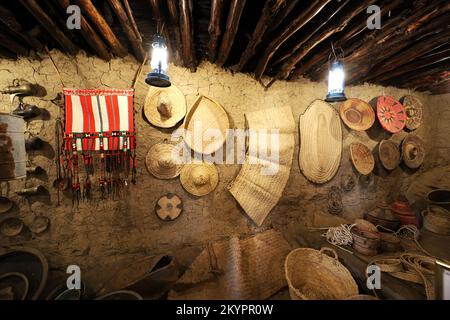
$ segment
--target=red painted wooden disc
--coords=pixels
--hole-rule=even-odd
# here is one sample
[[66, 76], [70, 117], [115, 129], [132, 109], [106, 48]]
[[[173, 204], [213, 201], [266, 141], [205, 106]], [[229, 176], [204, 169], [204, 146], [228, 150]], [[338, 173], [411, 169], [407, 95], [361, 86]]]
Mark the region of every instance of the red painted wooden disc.
[[382, 128], [391, 133], [396, 133], [400, 131], [405, 127], [407, 118], [406, 114], [405, 109], [402, 104], [391, 96], [379, 96], [377, 103], [377, 116]]

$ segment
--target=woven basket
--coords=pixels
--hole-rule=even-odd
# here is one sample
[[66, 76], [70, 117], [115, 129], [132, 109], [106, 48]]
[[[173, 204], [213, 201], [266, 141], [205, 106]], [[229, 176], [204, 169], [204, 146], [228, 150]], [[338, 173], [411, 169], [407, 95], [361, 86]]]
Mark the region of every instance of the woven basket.
[[430, 205], [426, 211], [422, 212], [423, 218], [424, 216], [424, 221], [423, 226], [428, 230], [435, 233], [443, 235], [450, 235], [450, 212], [442, 207]]
[[[299, 248], [290, 252], [285, 261], [285, 272], [290, 294], [292, 300], [330, 300], [345, 299], [358, 294], [358, 287], [349, 270], [338, 261], [338, 257], [335, 251], [329, 248], [323, 248], [319, 251], [314, 249], [306, 248]], [[333, 253], [333, 258], [322, 252], [329, 251]]]

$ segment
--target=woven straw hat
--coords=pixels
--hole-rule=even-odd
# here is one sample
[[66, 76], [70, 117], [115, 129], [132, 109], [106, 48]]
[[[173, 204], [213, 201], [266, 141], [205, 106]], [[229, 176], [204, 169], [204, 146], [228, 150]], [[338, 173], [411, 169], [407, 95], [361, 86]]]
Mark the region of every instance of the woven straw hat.
[[407, 166], [414, 169], [419, 167], [422, 163], [424, 159], [425, 155], [424, 143], [423, 143], [422, 139], [417, 136], [418, 135], [410, 134], [402, 141], [402, 157], [405, 164]]
[[155, 126], [163, 128], [169, 128], [174, 126], [183, 119], [186, 114], [186, 102], [185, 97], [179, 88], [172, 84], [170, 87], [162, 88], [151, 86], [146, 97], [144, 107], [144, 113], [148, 121]]
[[171, 179], [177, 177], [180, 173], [182, 166], [180, 163], [179, 159], [176, 158], [175, 151], [175, 145], [169, 143], [165, 140], [164, 142], [155, 144], [150, 148], [148, 152], [145, 160], [146, 166], [148, 170], [151, 174], [157, 178], [162, 179]]
[[414, 130], [416, 129], [421, 125], [423, 116], [423, 105], [421, 101], [416, 97], [414, 96], [408, 95], [403, 98], [403, 106], [405, 107], [406, 117], [407, 115], [406, 124], [406, 128], [410, 130]]
[[324, 183], [332, 179], [337, 172], [340, 164], [342, 149], [342, 128], [338, 113], [331, 105], [321, 100], [315, 100], [300, 117], [300, 138], [301, 144], [299, 156], [299, 161], [300, 169], [307, 179], [315, 183]]
[[196, 196], [203, 196], [208, 194], [214, 190], [218, 186], [219, 177], [218, 170], [214, 164], [200, 163], [202, 164], [188, 164], [184, 166], [181, 171], [180, 180], [183, 187], [186, 191]]
[[364, 175], [370, 174], [374, 168], [375, 161], [372, 153], [368, 147], [360, 143], [352, 143], [350, 146], [350, 153], [352, 162], [358, 172]]
[[396, 133], [401, 131], [405, 127], [406, 121], [406, 114], [405, 109], [402, 104], [391, 96], [380, 96], [377, 101], [377, 116], [382, 128], [391, 133]]
[[340, 115], [344, 123], [351, 129], [359, 131], [363, 131], [369, 129], [373, 124], [375, 120], [375, 114], [371, 106], [367, 103], [359, 99], [353, 98], [348, 99], [340, 105]]
[[382, 162], [383, 167], [389, 170], [393, 170], [394, 169], [399, 165], [400, 161], [400, 153], [399, 148], [396, 143], [390, 140], [383, 140], [379, 143], [378, 148], [378, 154], [381, 164]]
[[[222, 147], [226, 140], [227, 135], [227, 131], [230, 127], [229, 119], [227, 113], [219, 103], [207, 97], [200, 95], [190, 108], [183, 126], [186, 131], [184, 138], [187, 145], [193, 150], [198, 153], [205, 154], [210, 154], [216, 151]], [[207, 130], [214, 129], [221, 135], [213, 137], [209, 136]]]

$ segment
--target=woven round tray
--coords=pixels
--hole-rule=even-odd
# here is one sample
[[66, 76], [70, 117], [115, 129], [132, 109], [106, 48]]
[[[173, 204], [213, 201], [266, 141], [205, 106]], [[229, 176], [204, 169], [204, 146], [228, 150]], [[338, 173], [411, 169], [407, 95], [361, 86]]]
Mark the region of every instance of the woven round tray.
[[362, 174], [367, 175], [371, 173], [374, 168], [375, 163], [373, 155], [369, 148], [364, 145], [360, 143], [352, 143], [350, 146], [350, 153], [352, 162], [357, 171]]
[[379, 143], [378, 148], [378, 154], [381, 164], [382, 162], [383, 167], [387, 169], [388, 170], [392, 170], [396, 168], [399, 164], [401, 160], [400, 152], [399, 148], [396, 143], [390, 140], [383, 140]]
[[[329, 248], [323, 248], [319, 251], [314, 249], [306, 248], [299, 248], [290, 252], [287, 257], [285, 263], [285, 272], [290, 294], [293, 300], [326, 300], [345, 299], [358, 294], [358, 287], [349, 270], [338, 261], [338, 257], [335, 251]], [[326, 251], [333, 253], [333, 258], [322, 253]]]

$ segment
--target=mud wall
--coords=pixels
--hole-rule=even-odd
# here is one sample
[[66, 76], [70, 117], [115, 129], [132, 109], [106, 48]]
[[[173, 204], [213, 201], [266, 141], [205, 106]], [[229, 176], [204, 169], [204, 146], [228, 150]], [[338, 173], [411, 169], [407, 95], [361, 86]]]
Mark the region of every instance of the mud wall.
[[[137, 82], [136, 93], [138, 164], [137, 185], [129, 186], [121, 200], [100, 200], [94, 189], [95, 199], [89, 203], [82, 203], [74, 209], [70, 195], [61, 195], [61, 204], [57, 206], [56, 193], [51, 186], [55, 176], [55, 153], [54, 126], [56, 117], [60, 116], [60, 100], [56, 99], [62, 88], [58, 74], [47, 55], [38, 60], [21, 59], [17, 61], [0, 60], [0, 87], [8, 85], [14, 80], [22, 78], [42, 86], [41, 97], [25, 97], [24, 102], [35, 104], [47, 111], [41, 117], [28, 123], [27, 134], [38, 135], [47, 142], [44, 150], [29, 153], [29, 162], [47, 169], [45, 175], [2, 184], [1, 192], [16, 201], [16, 207], [8, 215], [21, 216], [27, 225], [37, 215], [47, 215], [51, 221], [51, 228], [39, 237], [26, 231], [14, 239], [0, 238], [0, 244], [21, 243], [42, 249], [49, 259], [52, 266], [64, 270], [68, 264], [79, 264], [92, 287], [99, 287], [110, 279], [115, 269], [139, 261], [149, 255], [172, 252], [178, 256], [183, 264], [188, 264], [204, 243], [236, 234], [249, 234], [272, 227], [282, 231], [290, 241], [308, 227], [322, 227], [337, 223], [343, 218], [351, 220], [383, 201], [389, 201], [406, 188], [409, 182], [418, 172], [400, 167], [389, 173], [378, 166], [368, 185], [361, 182], [349, 159], [348, 145], [356, 140], [374, 148], [380, 140], [390, 136], [377, 125], [367, 132], [350, 131], [343, 125], [343, 153], [340, 168], [333, 180], [323, 185], [313, 185], [301, 174], [298, 163], [298, 118], [312, 101], [323, 98], [326, 92], [326, 83], [314, 83], [304, 80], [293, 82], [277, 82], [267, 91], [248, 75], [231, 73], [204, 62], [196, 73], [171, 65], [169, 70], [172, 81], [185, 93], [188, 107], [200, 93], [211, 97], [221, 103], [228, 113], [234, 128], [245, 128], [244, 112], [254, 110], [289, 105], [292, 109], [297, 126], [294, 159], [289, 180], [279, 203], [271, 212], [261, 228], [256, 227], [247, 217], [227, 190], [227, 186], [239, 172], [239, 165], [219, 165], [220, 183], [214, 192], [201, 198], [194, 197], [185, 192], [177, 179], [166, 181], [156, 179], [147, 172], [144, 160], [150, 146], [170, 136], [171, 130], [160, 130], [147, 123], [142, 116], [142, 109], [148, 87], [143, 80], [149, 68], [145, 67]], [[72, 59], [54, 50], [52, 54], [66, 87], [83, 88], [97, 88], [102, 87], [129, 88], [139, 66], [135, 59], [129, 58], [107, 62], [82, 55]], [[447, 160], [450, 150], [448, 140], [450, 113], [448, 107], [449, 96], [435, 97], [418, 94], [425, 106], [424, 123], [416, 132], [426, 141], [428, 155], [419, 172], [440, 165]], [[184, 200], [184, 213], [174, 222], [163, 222], [153, 213], [157, 198], [168, 192], [177, 193]], [[343, 194], [344, 212], [337, 217], [327, 213], [327, 193], [331, 186], [340, 186], [341, 175], [352, 175], [357, 183], [353, 190]], [[369, 101], [382, 94], [399, 98], [411, 92], [389, 87], [364, 85], [347, 88], [347, 96]], [[45, 185], [49, 190], [48, 194], [26, 200], [13, 194], [15, 190], [39, 183]], [[8, 112], [12, 108], [7, 95], [0, 97], [0, 110]], [[392, 136], [395, 141], [400, 142], [405, 133]], [[439, 110], [439, 117], [435, 117], [435, 110]]]

